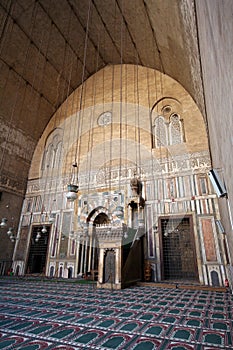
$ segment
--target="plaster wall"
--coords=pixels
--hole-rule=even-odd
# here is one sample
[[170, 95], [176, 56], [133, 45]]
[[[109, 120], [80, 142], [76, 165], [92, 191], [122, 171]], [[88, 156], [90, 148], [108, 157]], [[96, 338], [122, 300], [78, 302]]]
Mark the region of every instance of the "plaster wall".
[[233, 74], [233, 67], [232, 63], [233, 51], [233, 23], [232, 19], [233, 13], [233, 2], [230, 0], [196, 0], [197, 18], [198, 30], [200, 49], [206, 107], [207, 120], [208, 121], [210, 145], [213, 167], [218, 169], [220, 175], [224, 180], [228, 194], [228, 199], [219, 199], [223, 223], [228, 237], [229, 252], [231, 252], [231, 264], [233, 260], [233, 222], [229, 218], [229, 207], [232, 214], [233, 212], [233, 184], [232, 180], [233, 166], [233, 158], [232, 154], [233, 144], [233, 106], [232, 102], [233, 90], [232, 78]]
[[[146, 257], [151, 259], [157, 270], [156, 278], [161, 279], [162, 263], [161, 244], [155, 240], [156, 233], [152, 229], [161, 216], [178, 215], [181, 221], [185, 214], [192, 215], [195, 220], [195, 245], [192, 251], [197, 250], [198, 277], [201, 283], [210, 283], [210, 277], [213, 268], [219, 270], [219, 263], [223, 268], [218, 241], [213, 239], [216, 231], [214, 218], [218, 215], [216, 197], [208, 181], [206, 174], [210, 167], [207, 138], [204, 119], [190, 95], [174, 80], [151, 69], [139, 66], [124, 65], [122, 66], [108, 66], [91, 77], [67, 99], [51, 120], [36, 148], [33, 158], [22, 217], [21, 237], [15, 250], [20, 253], [23, 239], [30, 240], [28, 228], [36, 223], [48, 222], [48, 215], [56, 208], [56, 218], [51, 227], [51, 260], [47, 261], [47, 274], [56, 258], [57, 267], [70, 263], [75, 264], [75, 275], [89, 271], [94, 260], [94, 250], [87, 250], [87, 245], [80, 247], [78, 242], [85, 240], [88, 245], [88, 238], [84, 229], [90, 223], [89, 218], [96, 214], [109, 212], [113, 224], [121, 224], [121, 219], [129, 227], [140, 225], [140, 217], [129, 213], [119, 219], [115, 213], [116, 206], [121, 205], [126, 214], [130, 197], [130, 183], [136, 167], [136, 172], [144, 181], [146, 232], [148, 243], [148, 253]], [[161, 143], [161, 147], [151, 142], [154, 121], [157, 116], [163, 114], [163, 126], [172, 136], [173, 131], [169, 129], [171, 113], [176, 113], [182, 120], [185, 137], [173, 143]], [[78, 200], [70, 203], [65, 196], [69, 175], [76, 155], [79, 173], [79, 185]], [[208, 223], [201, 232], [201, 219], [204, 215]], [[54, 152], [59, 142], [62, 144], [62, 153]], [[14, 264], [26, 262], [26, 257], [21, 257]], [[110, 113], [110, 119], [102, 119], [104, 112]], [[218, 273], [221, 285], [226, 275]], [[210, 256], [210, 247], [215, 253]], [[78, 243], [75, 249], [75, 239]]]
[[0, 228], [0, 274], [5, 274], [11, 266], [12, 260], [12, 256], [14, 249], [16, 241], [12, 242], [7, 234], [9, 227], [13, 227], [13, 233], [15, 237], [17, 236], [18, 224], [18, 219], [20, 216], [23, 201], [23, 197], [16, 194], [3, 191], [1, 195], [0, 204], [0, 208], [1, 218], [7, 218], [7, 228]]
[[[172, 151], [176, 154], [183, 153], [193, 153], [208, 150], [208, 145], [203, 117], [192, 99], [182, 86], [171, 78], [156, 71], [145, 67], [129, 65], [121, 66], [108, 66], [89, 78], [84, 85], [75, 91], [58, 110], [50, 121], [37, 146], [33, 157], [28, 179], [41, 178], [41, 162], [47, 139], [52, 131], [56, 128], [64, 129], [63, 143], [66, 153], [62, 162], [62, 173], [68, 173], [74, 159], [77, 140], [81, 139], [78, 148], [79, 164], [81, 169], [85, 172], [86, 157], [92, 148], [92, 168], [101, 166], [111, 159], [111, 154], [103, 160], [103, 155], [110, 146], [109, 141], [117, 143], [115, 148], [113, 145], [113, 152], [121, 146], [119, 140], [123, 139], [130, 143], [125, 146], [126, 157], [137, 164], [136, 149], [140, 143], [140, 152], [144, 152], [149, 158], [151, 153], [151, 124], [156, 115], [161, 114], [161, 108], [168, 103], [166, 99], [162, 101], [158, 108], [154, 110], [151, 118], [150, 113], [153, 106], [160, 98], [176, 99], [181, 107], [180, 113], [184, 123], [186, 142], [183, 149], [175, 146]], [[103, 128], [98, 125], [98, 119], [101, 113], [112, 110], [112, 123]], [[155, 157], [161, 157], [161, 152], [155, 150]], [[162, 152], [162, 158], [167, 156], [167, 152]], [[119, 158], [119, 153], [113, 156]]]

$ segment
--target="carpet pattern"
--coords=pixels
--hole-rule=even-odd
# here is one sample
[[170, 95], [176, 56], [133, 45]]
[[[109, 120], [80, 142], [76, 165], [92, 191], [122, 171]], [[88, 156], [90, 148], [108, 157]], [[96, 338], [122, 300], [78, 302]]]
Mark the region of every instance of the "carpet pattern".
[[81, 349], [113, 349], [120, 350], [124, 349], [145, 350], [159, 349], [182, 350], [210, 350], [233, 349], [233, 296], [228, 292], [224, 293], [209, 291], [147, 287], [135, 287], [118, 291], [96, 289], [94, 285], [85, 285], [69, 282], [57, 282], [9, 278], [0, 279], [0, 349], [22, 349], [26, 350], [47, 349], [62, 349], [66, 350]]

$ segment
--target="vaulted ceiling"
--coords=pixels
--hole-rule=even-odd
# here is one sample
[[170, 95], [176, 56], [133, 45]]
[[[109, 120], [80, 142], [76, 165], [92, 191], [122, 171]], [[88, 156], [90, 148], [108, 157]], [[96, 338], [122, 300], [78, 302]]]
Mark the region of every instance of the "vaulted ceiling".
[[[157, 69], [175, 79], [188, 91], [204, 114], [202, 82], [197, 34], [195, 4], [194, 0], [0, 0], [0, 143], [0, 152], [1, 186], [16, 187], [22, 194], [34, 148], [54, 112], [77, 87], [90, 76], [108, 64], [136, 64]], [[11, 185], [6, 184], [10, 177], [13, 181]]]

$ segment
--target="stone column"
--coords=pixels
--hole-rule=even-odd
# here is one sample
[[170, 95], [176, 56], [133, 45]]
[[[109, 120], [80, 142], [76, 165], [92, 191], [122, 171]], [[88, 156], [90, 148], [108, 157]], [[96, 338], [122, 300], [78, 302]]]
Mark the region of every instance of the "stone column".
[[103, 272], [104, 268], [103, 270], [104, 264], [104, 256], [105, 250], [102, 248], [100, 248], [99, 260], [98, 273], [98, 281], [100, 284], [103, 283]]
[[115, 283], [117, 284], [121, 283], [121, 266], [122, 262], [121, 255], [121, 248], [116, 248], [115, 253], [116, 265], [115, 263], [116, 269]]
[[86, 275], [87, 269], [87, 249], [88, 241], [88, 237], [85, 237], [83, 243], [84, 241], [84, 250], [85, 248], [84, 253], [84, 272]]
[[83, 272], [84, 257], [84, 245], [82, 240], [81, 243], [81, 249], [82, 249], [81, 254], [81, 258], [80, 271], [81, 276], [82, 275], [84, 271]]
[[88, 273], [91, 269], [91, 265], [92, 251], [93, 239], [92, 232], [90, 237], [89, 244], [89, 249], [88, 264]]
[[132, 209], [130, 205], [128, 207], [128, 226], [132, 228]]
[[80, 246], [80, 242], [76, 240], [76, 267], [75, 276], [77, 276], [79, 269], [79, 262]]

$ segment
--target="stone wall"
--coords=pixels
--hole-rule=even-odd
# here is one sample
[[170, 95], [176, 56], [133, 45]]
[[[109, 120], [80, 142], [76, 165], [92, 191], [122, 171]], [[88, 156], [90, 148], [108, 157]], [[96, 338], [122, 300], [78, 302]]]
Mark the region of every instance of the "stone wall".
[[233, 137], [232, 133], [233, 127], [233, 109], [232, 98], [233, 94], [232, 73], [233, 41], [233, 23], [232, 19], [233, 7], [233, 2], [230, 0], [196, 0], [197, 18], [198, 29], [204, 88], [205, 96], [209, 138], [213, 167], [217, 169], [221, 177], [225, 182], [228, 194], [228, 199], [224, 198], [219, 200], [223, 223], [228, 237], [229, 251], [231, 255], [231, 265], [233, 262], [233, 219], [233, 184], [232, 180], [233, 166], [232, 156], [233, 142]]

